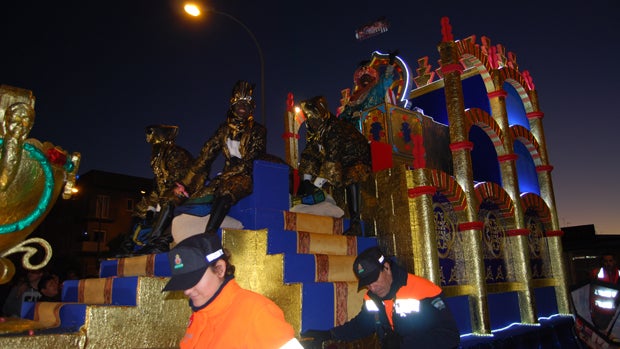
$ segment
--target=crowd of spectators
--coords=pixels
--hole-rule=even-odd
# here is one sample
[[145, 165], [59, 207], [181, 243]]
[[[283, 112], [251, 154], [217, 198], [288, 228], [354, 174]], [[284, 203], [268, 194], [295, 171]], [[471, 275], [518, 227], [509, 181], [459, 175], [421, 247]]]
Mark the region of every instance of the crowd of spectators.
[[3, 317], [21, 317], [21, 310], [23, 302], [45, 301], [54, 302], [61, 302], [62, 284], [64, 280], [73, 279], [79, 279], [79, 275], [74, 269], [66, 270], [61, 274], [50, 268], [43, 268], [36, 270], [23, 269], [17, 272], [13, 278], [7, 283], [0, 286], [0, 301], [1, 311], [0, 315]]

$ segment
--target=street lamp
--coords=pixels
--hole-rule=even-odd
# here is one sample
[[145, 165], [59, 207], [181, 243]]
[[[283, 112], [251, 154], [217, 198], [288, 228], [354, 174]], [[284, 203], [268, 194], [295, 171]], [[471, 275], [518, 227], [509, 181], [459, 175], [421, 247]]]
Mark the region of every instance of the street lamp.
[[[261, 97], [261, 119], [264, 126], [265, 126], [265, 89], [264, 84], [265, 80], [264, 75], [264, 59], [261, 47], [258, 42], [253, 32], [242, 22], [237, 18], [225, 12], [220, 11], [210, 8], [204, 7], [205, 11], [217, 14], [222, 15], [232, 20], [238, 24], [247, 32], [254, 43], [257, 49], [259, 56], [260, 61]], [[200, 16], [202, 12], [201, 6], [195, 3], [188, 2], [184, 4], [184, 10], [187, 14], [191, 16], [196, 17]]]

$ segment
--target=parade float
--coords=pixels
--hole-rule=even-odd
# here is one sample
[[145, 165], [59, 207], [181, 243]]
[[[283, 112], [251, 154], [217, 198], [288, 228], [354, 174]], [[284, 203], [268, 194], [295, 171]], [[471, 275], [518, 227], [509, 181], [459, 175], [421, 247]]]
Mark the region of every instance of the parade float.
[[[368, 106], [357, 115], [359, 128], [371, 143], [374, 177], [362, 186], [364, 236], [343, 236], [349, 224], [348, 217], [335, 217], [314, 212], [292, 212], [289, 188], [290, 170], [296, 170], [299, 159], [299, 135], [305, 119], [297, 110], [293, 91], [285, 100], [285, 157], [288, 165], [259, 161], [254, 166], [254, 192], [233, 206], [229, 215], [240, 222], [244, 229], [220, 229], [224, 247], [231, 251], [239, 285], [263, 294], [275, 301], [298, 333], [308, 329], [328, 329], [355, 316], [361, 307], [364, 292], [357, 292], [357, 281], [351, 267], [358, 252], [379, 244], [411, 272], [426, 277], [442, 287], [462, 334], [462, 347], [545, 348], [578, 348], [567, 287], [560, 231], [542, 120], [543, 116], [532, 76], [518, 67], [515, 55], [486, 37], [454, 40], [448, 19], [442, 19], [442, 39], [438, 46], [440, 65], [433, 68], [426, 57], [418, 58], [416, 71], [411, 71], [403, 58], [398, 56], [387, 98], [376, 105]], [[62, 303], [24, 305], [23, 316], [46, 324], [28, 336], [16, 330], [9, 336], [0, 337], [0, 346], [15, 348], [47, 347], [112, 348], [174, 348], [182, 337], [190, 312], [182, 292], [160, 293], [170, 273], [166, 253], [106, 260], [101, 265], [99, 278], [64, 282]], [[374, 51], [369, 65], [382, 73], [390, 60], [390, 55]], [[359, 343], [331, 343], [330, 348], [375, 348], [377, 343], [371, 338]], [[342, 92], [344, 107], [356, 93], [355, 89]], [[341, 192], [332, 192], [338, 206], [347, 206]]]

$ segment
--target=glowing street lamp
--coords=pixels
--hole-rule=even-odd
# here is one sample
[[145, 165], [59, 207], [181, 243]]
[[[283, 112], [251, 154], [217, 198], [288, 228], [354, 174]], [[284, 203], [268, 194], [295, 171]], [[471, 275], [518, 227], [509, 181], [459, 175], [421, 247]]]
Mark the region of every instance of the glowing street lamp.
[[[261, 96], [261, 108], [262, 122], [264, 126], [265, 126], [265, 90], [264, 84], [265, 80], [264, 75], [264, 59], [263, 55], [262, 50], [254, 34], [245, 24], [235, 17], [225, 12], [220, 11], [210, 8], [204, 7], [205, 11], [217, 14], [222, 15], [232, 20], [238, 24], [247, 32], [254, 43], [257, 49], [259, 56], [260, 62]], [[184, 11], [189, 15], [194, 17], [198, 17], [202, 14], [202, 10], [201, 6], [196, 3], [189, 2], [184, 4]]]

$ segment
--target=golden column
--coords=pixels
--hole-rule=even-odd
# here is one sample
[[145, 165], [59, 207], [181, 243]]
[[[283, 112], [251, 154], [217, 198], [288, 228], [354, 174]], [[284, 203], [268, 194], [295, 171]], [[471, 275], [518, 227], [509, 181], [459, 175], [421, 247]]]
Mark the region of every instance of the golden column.
[[433, 205], [433, 196], [437, 190], [432, 184], [432, 174], [429, 169], [415, 169], [417, 170], [407, 171], [408, 202], [411, 225], [411, 235], [413, 243], [412, 248], [414, 259], [414, 274], [423, 276], [437, 284], [441, 286], [439, 257], [438, 252], [438, 242], [437, 231], [435, 224]]
[[[528, 236], [530, 232], [524, 225], [524, 213], [520, 201], [520, 193], [515, 162], [517, 158], [513, 150], [513, 140], [511, 134], [507, 115], [505, 98], [507, 94], [501, 87], [503, 83], [500, 79], [496, 63], [491, 73], [493, 82], [496, 90], [488, 93], [492, 116], [502, 131], [502, 151], [498, 156], [502, 179], [502, 186], [512, 199], [514, 214], [514, 226], [506, 232], [506, 239], [511, 239], [511, 254], [516, 259], [512, 262], [515, 268], [516, 278], [520, 285], [517, 289], [521, 322], [533, 324], [537, 323], [537, 319], [530, 264]], [[489, 54], [494, 55], [496, 50], [490, 49]], [[489, 62], [497, 62], [491, 58]]]
[[538, 178], [540, 189], [540, 195], [549, 208], [551, 217], [551, 231], [546, 231], [546, 238], [548, 243], [553, 276], [557, 281], [555, 289], [559, 312], [567, 314], [571, 313], [569, 300], [567, 282], [566, 271], [561, 240], [562, 232], [559, 225], [551, 175], [553, 167], [549, 164], [542, 120], [544, 113], [540, 112], [539, 108], [538, 97], [531, 78], [527, 72], [523, 73], [529, 88], [528, 92], [532, 105], [533, 112], [527, 113], [531, 132], [538, 142], [542, 165], [537, 167]]
[[443, 40], [438, 46], [441, 62], [441, 70], [443, 74], [446, 105], [449, 119], [451, 148], [453, 157], [454, 175], [457, 182], [463, 189], [468, 205], [465, 210], [466, 221], [459, 224], [459, 234], [462, 234], [465, 245], [469, 248], [466, 252], [466, 263], [468, 271], [468, 283], [473, 286], [473, 290], [469, 297], [470, 313], [473, 333], [490, 334], [490, 322], [488, 313], [486, 285], [484, 275], [484, 266], [481, 247], [482, 243], [481, 234], [482, 226], [477, 217], [477, 210], [478, 204], [475, 196], [471, 157], [472, 144], [468, 141], [469, 126], [465, 118], [464, 103], [461, 79], [462, 67], [459, 62], [460, 58], [446, 17], [442, 21]]

